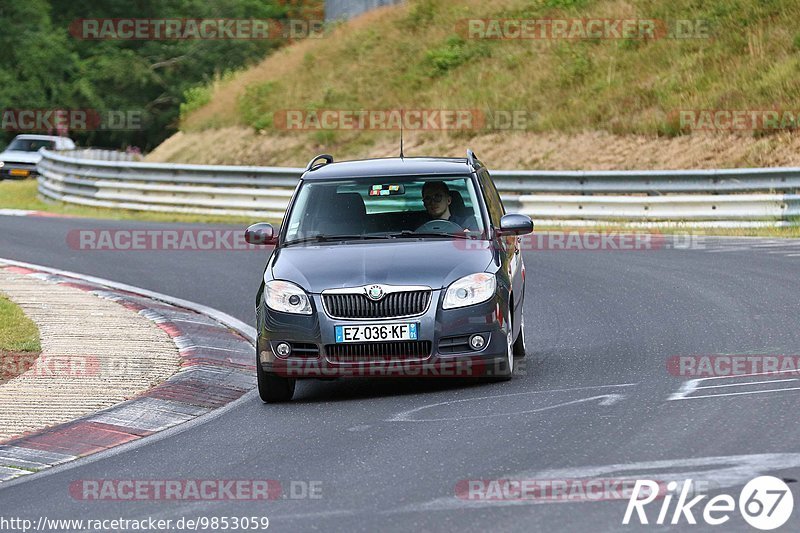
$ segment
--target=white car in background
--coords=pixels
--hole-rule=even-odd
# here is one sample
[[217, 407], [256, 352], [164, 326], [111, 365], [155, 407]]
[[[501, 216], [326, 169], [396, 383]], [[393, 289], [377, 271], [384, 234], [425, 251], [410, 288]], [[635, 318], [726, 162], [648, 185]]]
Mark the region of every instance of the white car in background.
[[42, 147], [51, 150], [72, 150], [76, 148], [75, 143], [69, 137], [29, 134], [23, 134], [15, 137], [5, 150], [0, 153], [0, 179], [24, 179], [36, 175], [36, 166], [42, 157], [39, 151]]

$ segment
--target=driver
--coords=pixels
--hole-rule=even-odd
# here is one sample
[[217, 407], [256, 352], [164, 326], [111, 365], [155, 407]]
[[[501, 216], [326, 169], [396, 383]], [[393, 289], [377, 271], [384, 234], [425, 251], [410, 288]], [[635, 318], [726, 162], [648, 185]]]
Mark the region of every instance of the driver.
[[474, 217], [470, 216], [466, 216], [462, 217], [451, 214], [450, 207], [452, 200], [448, 186], [442, 181], [427, 181], [422, 188], [422, 195], [423, 203], [431, 220], [447, 220], [456, 224], [464, 228], [468, 228], [474, 226]]

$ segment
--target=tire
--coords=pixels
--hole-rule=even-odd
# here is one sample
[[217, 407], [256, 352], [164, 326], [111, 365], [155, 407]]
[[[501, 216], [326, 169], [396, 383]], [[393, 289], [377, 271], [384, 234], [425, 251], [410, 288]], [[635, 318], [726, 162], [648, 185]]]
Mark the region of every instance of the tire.
[[526, 354], [526, 350], [524, 334], [524, 329], [525, 325], [524, 320], [524, 313], [522, 309], [520, 311], [520, 330], [516, 339], [513, 345], [513, 353], [516, 358], [524, 358]]
[[258, 389], [261, 400], [265, 403], [278, 403], [290, 401], [292, 398], [295, 390], [296, 380], [291, 378], [286, 378], [263, 371], [259, 360], [256, 365]]
[[514, 354], [513, 329], [511, 321], [511, 312], [509, 308], [509, 321], [506, 346], [506, 359], [500, 366], [499, 370], [496, 375], [488, 380], [492, 382], [501, 382], [511, 380], [513, 377], [515, 367], [514, 362], [515, 357]]

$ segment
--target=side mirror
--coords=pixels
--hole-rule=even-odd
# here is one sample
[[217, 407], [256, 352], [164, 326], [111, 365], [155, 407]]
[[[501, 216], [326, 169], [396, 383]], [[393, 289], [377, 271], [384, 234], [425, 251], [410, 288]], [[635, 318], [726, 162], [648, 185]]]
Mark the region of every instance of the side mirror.
[[277, 236], [272, 225], [268, 223], [263, 222], [250, 225], [245, 232], [245, 241], [250, 244], [257, 245], [269, 245], [277, 243]]
[[508, 214], [501, 217], [500, 226], [497, 230], [498, 235], [521, 235], [533, 232], [533, 223], [529, 216], [519, 214]]

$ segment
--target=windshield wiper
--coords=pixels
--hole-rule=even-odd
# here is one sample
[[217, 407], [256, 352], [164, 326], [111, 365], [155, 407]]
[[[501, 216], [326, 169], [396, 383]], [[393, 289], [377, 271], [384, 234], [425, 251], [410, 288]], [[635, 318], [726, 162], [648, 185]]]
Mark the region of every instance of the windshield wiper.
[[386, 235], [392, 238], [409, 237], [442, 237], [451, 238], [468, 239], [469, 235], [465, 233], [430, 232], [417, 232], [409, 230], [404, 230], [399, 232], [387, 233]]
[[328, 235], [320, 234], [312, 237], [309, 237], [291, 240], [284, 243], [284, 246], [310, 242], [327, 242], [347, 240], [387, 239], [386, 235], [367, 235], [363, 234], [341, 235]]

